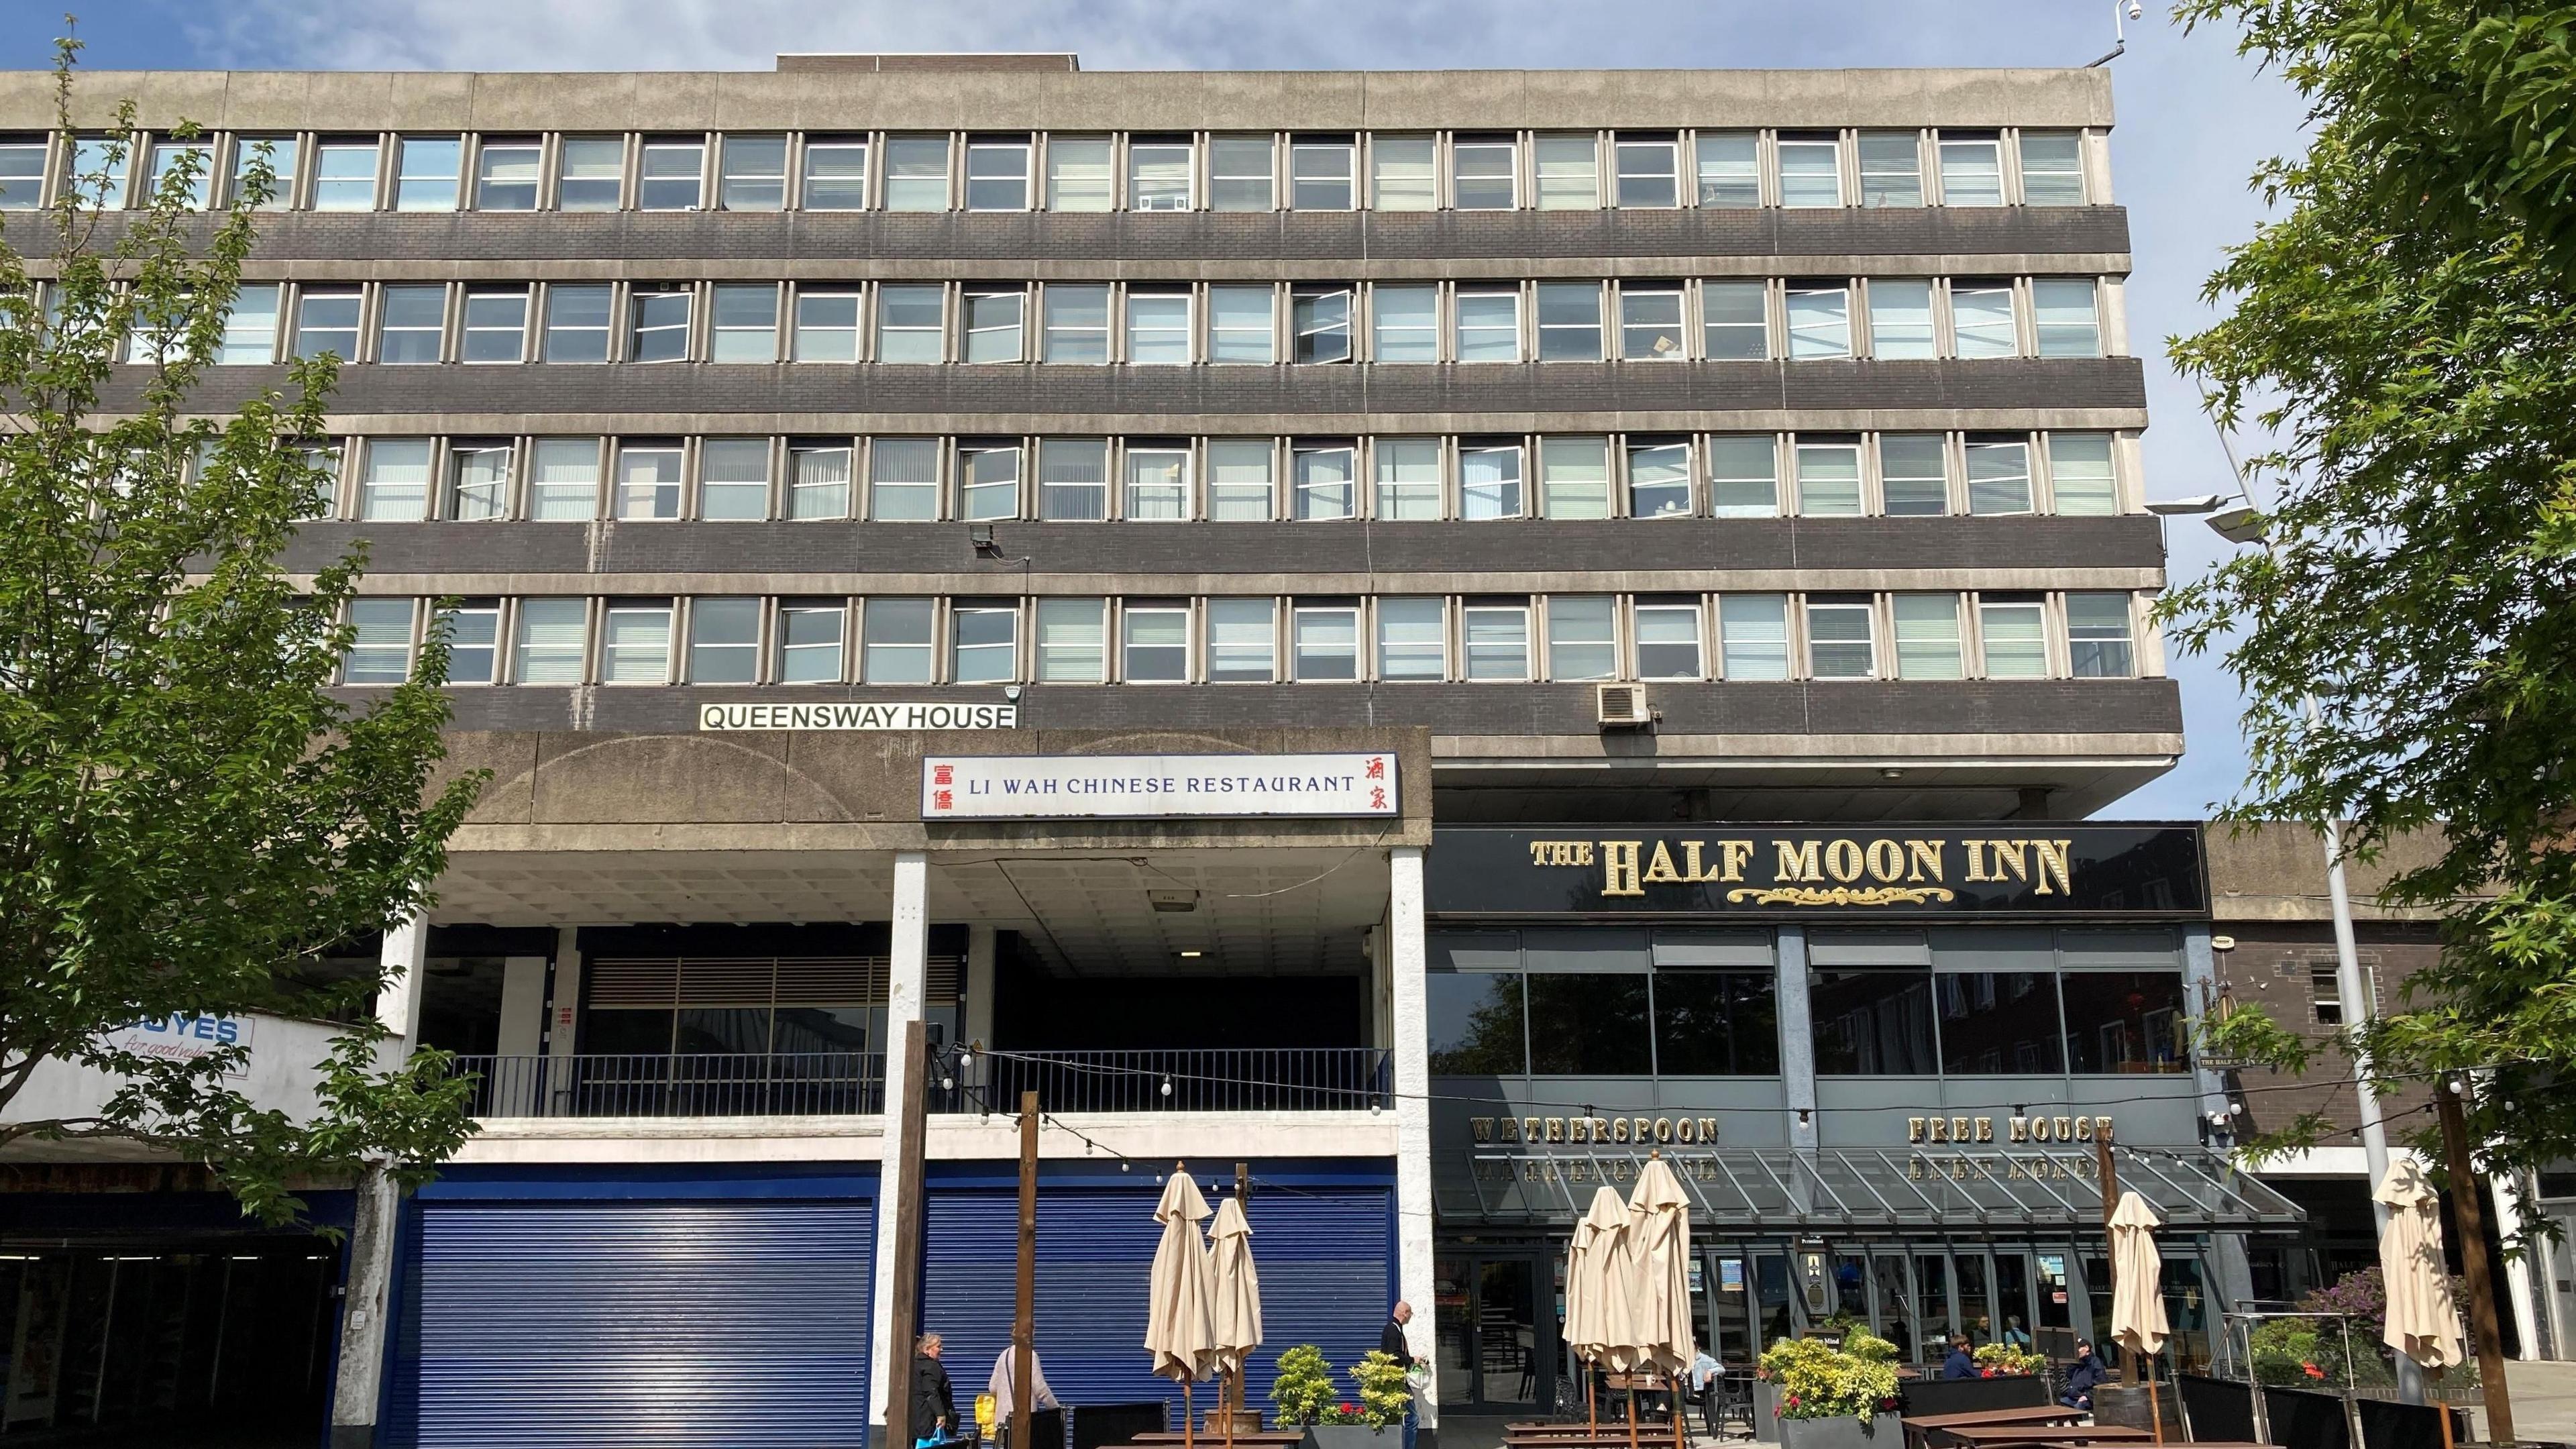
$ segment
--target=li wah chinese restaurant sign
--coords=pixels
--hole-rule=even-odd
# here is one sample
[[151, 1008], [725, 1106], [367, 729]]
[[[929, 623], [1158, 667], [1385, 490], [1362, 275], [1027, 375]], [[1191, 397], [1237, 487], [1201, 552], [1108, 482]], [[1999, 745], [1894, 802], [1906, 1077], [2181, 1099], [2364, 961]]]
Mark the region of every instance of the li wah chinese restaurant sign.
[[1390, 753], [1361, 754], [927, 757], [922, 762], [921, 810], [924, 821], [979, 819], [1224, 817], [1399, 817], [1397, 759]]

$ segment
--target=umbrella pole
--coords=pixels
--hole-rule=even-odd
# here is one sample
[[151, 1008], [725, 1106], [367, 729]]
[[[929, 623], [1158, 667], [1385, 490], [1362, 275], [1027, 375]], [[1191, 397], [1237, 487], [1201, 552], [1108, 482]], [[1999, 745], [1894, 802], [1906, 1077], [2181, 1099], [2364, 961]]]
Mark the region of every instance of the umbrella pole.
[[1582, 1365], [1588, 1414], [1588, 1439], [1598, 1439], [1597, 1375], [1591, 1360], [1578, 1355], [1578, 1362]]
[[1628, 1434], [1630, 1449], [1639, 1449], [1639, 1433], [1636, 1409], [1637, 1375], [1631, 1371], [1626, 1396]]
[[1185, 1376], [1183, 1383], [1185, 1400], [1184, 1409], [1184, 1449], [1194, 1449], [1194, 1417], [1193, 1386], [1191, 1380]]
[[2446, 1368], [2439, 1368], [2432, 1371], [2435, 1384], [2434, 1405], [2439, 1415], [2442, 1449], [2453, 1449], [2454, 1442], [2450, 1408], [2446, 1400], [2442, 1397], [2441, 1388], [2447, 1372]]
[[[1236, 1413], [1234, 1409], [1226, 1406], [1225, 1377], [1220, 1377], [1220, 1410], [1225, 1420], [1225, 1449], [1234, 1449], [1236, 1426]], [[1240, 1380], [1238, 1376], [1236, 1380], [1239, 1386]]]

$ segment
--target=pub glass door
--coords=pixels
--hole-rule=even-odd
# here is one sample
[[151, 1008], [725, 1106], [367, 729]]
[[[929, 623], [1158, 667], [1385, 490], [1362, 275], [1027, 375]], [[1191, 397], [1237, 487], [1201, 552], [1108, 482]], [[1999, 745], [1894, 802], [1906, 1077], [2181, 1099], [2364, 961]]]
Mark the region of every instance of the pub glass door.
[[1527, 1413], [1547, 1405], [1553, 1392], [1556, 1345], [1555, 1298], [1549, 1264], [1534, 1252], [1455, 1250], [1436, 1256], [1435, 1273], [1439, 1310], [1435, 1368], [1441, 1405], [1459, 1412]]

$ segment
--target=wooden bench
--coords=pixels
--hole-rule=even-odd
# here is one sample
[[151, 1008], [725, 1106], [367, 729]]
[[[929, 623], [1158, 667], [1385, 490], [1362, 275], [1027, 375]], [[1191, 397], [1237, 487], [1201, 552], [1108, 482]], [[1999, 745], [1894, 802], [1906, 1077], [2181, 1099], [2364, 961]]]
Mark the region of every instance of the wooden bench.
[[1983, 1425], [1954, 1425], [1933, 1429], [1928, 1436], [1935, 1446], [1954, 1445], [1969, 1449], [1998, 1449], [2002, 1446], [2012, 1446], [2016, 1449], [2057, 1449], [2061, 1446], [2151, 1444], [2155, 1437], [2152, 1430], [2106, 1425], [2071, 1426], [1987, 1424]]
[[2085, 1416], [2085, 1410], [2059, 1405], [1965, 1411], [1905, 1417], [1901, 1421], [1907, 1445], [1920, 1449], [1934, 1442], [1930, 1437], [1933, 1432], [1961, 1426], [2076, 1426]]

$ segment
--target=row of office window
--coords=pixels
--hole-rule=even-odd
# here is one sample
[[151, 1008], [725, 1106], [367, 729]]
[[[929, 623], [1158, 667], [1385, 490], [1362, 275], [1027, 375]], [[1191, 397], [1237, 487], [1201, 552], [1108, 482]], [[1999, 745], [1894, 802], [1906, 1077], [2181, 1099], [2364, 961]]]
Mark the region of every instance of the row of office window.
[[2139, 599], [2126, 592], [1284, 597], [471, 598], [442, 611], [425, 599], [373, 597], [353, 601], [343, 683], [375, 686], [404, 680], [428, 631], [443, 629], [452, 649], [449, 682], [462, 685], [1151, 684], [1780, 680], [2133, 678], [2138, 668]]
[[369, 437], [320, 456], [328, 490], [316, 511], [366, 522], [656, 520], [1182, 522], [1796, 517], [2110, 515], [2126, 511], [2120, 439], [2107, 432], [1980, 432], [1764, 433], [1334, 438], [874, 437]]
[[691, 133], [488, 135], [448, 133], [158, 135], [0, 138], [0, 208], [28, 208], [64, 188], [106, 209], [146, 205], [166, 185], [183, 186], [193, 206], [230, 206], [246, 196], [249, 168], [263, 159], [274, 176], [269, 205], [326, 212], [721, 211], [1060, 212], [1480, 211], [1597, 209], [2080, 206], [2099, 198], [2083, 131], [2005, 130], [1709, 130], [1356, 133]]
[[[2096, 277], [1881, 277], [1244, 284], [843, 282], [254, 283], [243, 287], [229, 313], [217, 362], [237, 366], [324, 355], [379, 365], [664, 362], [1104, 365], [1761, 361], [1777, 359], [2090, 358], [2105, 355], [2100, 285]], [[157, 344], [138, 332], [128, 359], [150, 361]]]

